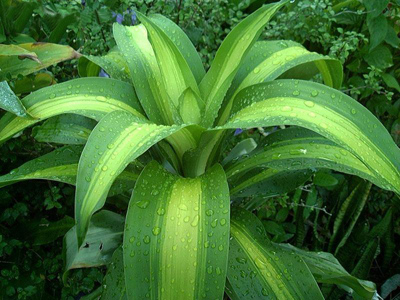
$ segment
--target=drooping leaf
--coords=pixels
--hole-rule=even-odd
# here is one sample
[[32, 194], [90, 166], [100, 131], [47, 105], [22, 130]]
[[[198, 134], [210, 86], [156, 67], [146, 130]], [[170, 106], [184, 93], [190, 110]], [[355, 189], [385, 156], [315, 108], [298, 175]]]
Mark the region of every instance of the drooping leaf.
[[219, 122], [221, 125], [227, 119], [235, 97], [241, 90], [249, 86], [262, 82], [272, 81], [279, 77], [291, 79], [309, 79], [320, 71], [326, 85], [336, 88], [340, 88], [343, 77], [343, 70], [340, 61], [312, 52], [307, 51], [303, 46], [295, 42], [289, 41], [260, 41], [255, 43], [245, 58], [234, 79], [231, 86], [228, 91], [224, 103], [223, 112]]
[[[250, 189], [247, 191], [241, 191], [256, 183], [260, 190], [265, 179], [278, 181], [286, 181], [275, 187], [291, 185], [291, 180], [283, 180], [284, 176], [293, 177], [287, 173], [292, 171], [301, 170], [295, 174], [300, 175], [304, 169], [316, 170], [318, 168], [327, 168], [342, 172], [353, 174], [366, 178], [372, 181], [377, 181], [374, 174], [355, 156], [350, 152], [318, 134], [305, 128], [293, 127], [276, 131], [268, 136], [259, 143], [258, 149], [253, 151], [254, 154], [238, 161], [234, 164], [227, 166], [226, 170], [228, 179], [234, 184], [231, 193], [235, 194], [240, 191], [242, 196], [249, 196], [254, 189]], [[299, 176], [300, 181], [295, 180], [293, 188], [301, 184], [301, 176]], [[272, 189], [271, 192], [278, 192], [279, 190]], [[258, 168], [266, 168], [268, 169], [262, 170]], [[306, 173], [304, 179], [308, 179]], [[254, 171], [248, 171], [254, 169]]]
[[[260, 84], [248, 88], [239, 93], [235, 101], [230, 119], [226, 124], [215, 129], [249, 128], [263, 126], [272, 126], [280, 124], [301, 126], [316, 132], [332, 141], [357, 157], [375, 176], [374, 184], [386, 189], [400, 193], [400, 163], [398, 159], [400, 151], [382, 124], [364, 107], [353, 99], [335, 90], [317, 83], [293, 80], [277, 80], [273, 82]], [[250, 104], [248, 99], [252, 99]]]
[[79, 244], [81, 244], [85, 236], [91, 215], [103, 206], [109, 190], [114, 180], [125, 168], [128, 164], [159, 141], [180, 130], [184, 126], [163, 126], [148, 122], [127, 112], [119, 111], [114, 111], [102, 119], [92, 132], [86, 144], [79, 162], [75, 203], [75, 216], [77, 224], [77, 232]]
[[60, 114], [71, 113], [79, 114], [93, 119], [98, 120], [108, 113], [117, 110], [124, 110], [142, 118], [140, 105], [137, 100], [133, 87], [129, 84], [116, 80], [104, 78], [82, 78], [44, 88], [28, 95], [22, 101], [28, 113], [37, 119], [31, 119], [18, 117], [10, 113], [6, 113], [0, 120], [0, 142], [3, 142], [22, 130], [40, 121]]
[[32, 135], [37, 141], [42, 142], [52, 143], [67, 144], [85, 144], [93, 128], [95, 127], [96, 123], [94, 120], [78, 115], [71, 114], [62, 115], [53, 117], [46, 121], [41, 125], [37, 126], [33, 128]]
[[80, 60], [85, 59], [91, 61], [86, 66], [86, 73], [80, 71], [80, 76], [98, 76], [99, 68], [97, 73], [96, 74], [87, 70], [94, 67], [90, 65], [90, 63], [94, 64], [103, 69], [112, 78], [128, 82], [132, 82], [131, 74], [128, 66], [123, 55], [121, 53], [117, 47], [115, 47], [109, 52], [105, 55], [100, 57], [91, 55], [84, 56], [80, 58]]
[[256, 216], [245, 210], [235, 210], [232, 215], [231, 224], [231, 237], [229, 255], [228, 280], [232, 289], [237, 296], [232, 299], [261, 299], [265, 298], [290, 299], [324, 299], [316, 282], [304, 261], [298, 256], [272, 243], [267, 239], [264, 227]]
[[400, 287], [400, 274], [396, 274], [394, 275], [385, 281], [381, 288], [381, 293], [380, 293], [382, 297], [383, 298], [385, 299], [388, 295]]
[[205, 103], [205, 108], [204, 117], [201, 124], [206, 128], [212, 126], [220, 108], [224, 97], [244, 58], [261, 33], [262, 29], [278, 9], [279, 9], [289, 1], [284, 0], [279, 2], [263, 6], [242, 21], [230, 32], [221, 45], [218, 50], [211, 66], [209, 70], [204, 77], [199, 86], [201, 94]]
[[54, 222], [45, 221], [41, 221], [36, 223], [30, 224], [29, 228], [25, 228], [24, 235], [24, 240], [32, 243], [32, 245], [42, 245], [50, 243], [54, 241], [58, 238], [66, 234], [66, 232], [70, 230], [74, 225], [74, 219], [66, 215], [64, 218]]
[[[268, 197], [280, 195], [289, 192], [302, 185], [310, 178], [313, 172], [310, 170], [299, 169], [295, 170], [277, 170], [273, 168], [255, 168], [248, 172], [244, 172], [241, 176], [236, 178], [232, 183], [232, 187], [230, 190], [231, 195], [235, 197], [248, 197], [258, 195], [256, 196]], [[246, 206], [249, 210], [251, 206]], [[255, 208], [253, 204], [251, 208]]]
[[[14, 79], [18, 74], [25, 75], [35, 72], [57, 63], [67, 60], [77, 58], [81, 55], [72, 48], [68, 46], [60, 45], [49, 43], [28, 43], [24, 44], [19, 44], [18, 47], [26, 50], [28, 52], [15, 55], [7, 55], [12, 49], [8, 50], [7, 47], [15, 47], [15, 45], [2, 45], [0, 49], [0, 80], [4, 80], [7, 74], [11, 74]], [[7, 53], [4, 55], [1, 53]]]
[[33, 78], [29, 77], [28, 76], [21, 79], [16, 80], [15, 83], [13, 90], [14, 90], [15, 94], [27, 94], [40, 89], [51, 85], [56, 83], [55, 80], [52, 75], [51, 75], [47, 73], [37, 73]]
[[224, 166], [229, 163], [233, 161], [237, 161], [238, 159], [244, 155], [247, 155], [253, 151], [257, 147], [257, 143], [252, 138], [248, 138], [241, 141], [235, 145], [235, 146], [230, 152], [224, 159], [222, 162], [223, 167]]
[[285, 248], [289, 251], [295, 253], [300, 256], [302, 260], [306, 263], [312, 274], [319, 283], [324, 283], [348, 286], [364, 299], [371, 299], [376, 290], [375, 284], [369, 281], [361, 280], [351, 275], [342, 267], [338, 261], [332, 254], [324, 252], [313, 252], [305, 251], [288, 244], [279, 244], [278, 247]]
[[5, 110], [20, 117], [26, 117], [27, 115], [25, 108], [19, 99], [10, 88], [6, 81], [2, 81], [1, 83], [0, 81], [0, 108]]
[[116, 213], [107, 210], [103, 210], [96, 214], [95, 214], [91, 220], [87, 235], [83, 244], [79, 247], [76, 236], [76, 226], [70, 229], [64, 238], [63, 249], [64, 269], [63, 280], [66, 281], [68, 271], [72, 269], [81, 268], [85, 268], [101, 266], [109, 263], [115, 250], [122, 244], [123, 231], [124, 225], [124, 217]]
[[[156, 163], [152, 161], [142, 173], [131, 198], [127, 215], [124, 237], [124, 261], [126, 265], [125, 274], [128, 298], [137, 299], [148, 298], [153, 299], [219, 299], [223, 296], [226, 274], [229, 237], [229, 210], [230, 206], [228, 186], [222, 167], [217, 165], [202, 176], [193, 179], [183, 178], [169, 173]], [[133, 264], [136, 268], [129, 268]]]
[[[13, 170], [8, 174], [0, 176], [0, 187], [2, 187], [25, 180], [32, 180], [36, 179], [58, 181], [73, 185], [75, 186], [78, 167], [79, 158], [83, 148], [82, 146], [76, 146], [75, 145], [62, 147], [40, 157], [27, 162], [19, 167]], [[126, 171], [122, 172], [115, 182], [110, 191], [110, 196], [118, 194], [133, 188], [134, 185], [140, 171], [140, 169], [133, 167], [129, 167]]]

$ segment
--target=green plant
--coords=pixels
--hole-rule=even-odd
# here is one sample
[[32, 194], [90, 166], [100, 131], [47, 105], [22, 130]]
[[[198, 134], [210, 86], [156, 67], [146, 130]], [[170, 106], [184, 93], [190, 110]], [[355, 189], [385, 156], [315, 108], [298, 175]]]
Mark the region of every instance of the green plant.
[[[66, 264], [65, 281], [70, 269], [111, 264], [105, 279], [106, 284], [96, 292], [112, 298], [115, 293], [126, 294], [128, 298], [178, 299], [221, 298], [225, 290], [231, 299], [258, 298], [270, 295], [277, 298], [318, 299], [323, 297], [316, 282], [345, 285], [363, 298], [372, 298], [376, 290], [372, 283], [356, 279], [344, 270], [331, 254], [306, 252], [288, 245], [274, 243], [267, 238], [263, 225], [250, 211], [230, 206], [230, 200], [262, 192], [271, 195], [287, 192], [306, 182], [316, 169], [327, 168], [360, 176], [385, 189], [400, 193], [399, 150], [385, 129], [373, 115], [353, 99], [334, 89], [340, 87], [343, 75], [339, 61], [308, 51], [298, 44], [290, 41], [256, 42], [263, 27], [272, 15], [288, 1], [283, 1], [260, 8], [237, 25], [222, 43], [207, 74], [203, 68], [200, 57], [182, 30], [171, 21], [159, 15], [148, 17], [138, 14], [143, 24], [131, 27], [114, 24], [114, 36], [118, 47], [102, 57], [87, 56], [82, 75], [88, 75], [89, 66], [103, 68], [112, 78], [82, 78], [38, 90], [20, 100], [3, 84], [3, 108], [10, 110], [0, 120], [0, 141], [5, 141], [24, 129], [48, 118], [58, 118], [58, 123], [71, 120], [57, 115], [72, 113], [82, 116], [72, 122], [70, 128], [82, 127], [91, 132], [85, 144], [85, 135], [75, 131], [80, 140], [64, 139], [65, 146], [27, 163], [0, 178], [2, 186], [29, 179], [49, 179], [76, 185], [75, 208], [76, 225], [64, 237], [64, 253]], [[287, 125], [292, 127], [276, 131], [260, 141], [255, 149], [251, 141], [238, 144], [224, 160], [220, 157], [232, 129], [276, 126]], [[108, 204], [114, 211], [127, 211], [125, 220], [120, 214], [106, 209], [94, 214], [104, 206], [108, 195]], [[326, 85], [305, 81], [320, 72]], [[41, 125], [36, 131], [54, 129], [54, 122]], [[86, 118], [100, 122], [93, 128]], [[124, 196], [134, 188], [128, 204]], [[299, 232], [295, 239], [300, 245], [302, 240]]]

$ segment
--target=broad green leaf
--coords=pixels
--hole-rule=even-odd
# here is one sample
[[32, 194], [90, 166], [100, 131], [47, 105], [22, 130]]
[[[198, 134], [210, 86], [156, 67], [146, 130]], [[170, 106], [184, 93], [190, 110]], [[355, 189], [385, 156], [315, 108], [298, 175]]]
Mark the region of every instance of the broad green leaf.
[[370, 34], [370, 41], [369, 50], [370, 52], [374, 49], [384, 41], [387, 35], [388, 27], [388, 23], [386, 17], [387, 16], [381, 15], [373, 19], [367, 19], [367, 24]]
[[389, 0], [376, 0], [374, 1], [363, 1], [363, 3], [365, 6], [368, 12], [368, 18], [375, 18], [379, 16], [387, 6], [389, 4]]
[[95, 214], [91, 220], [87, 235], [83, 244], [79, 247], [76, 236], [76, 226], [70, 229], [64, 238], [63, 247], [64, 270], [63, 279], [65, 283], [68, 271], [72, 269], [81, 268], [87, 268], [105, 265], [109, 263], [114, 252], [122, 243], [124, 224], [124, 217], [116, 213], [107, 210], [103, 210], [96, 214]]
[[278, 170], [271, 168], [255, 168], [248, 172], [244, 172], [243, 175], [235, 179], [231, 185], [230, 194], [235, 197], [250, 197], [256, 195], [266, 197], [270, 197], [280, 195], [291, 191], [305, 183], [312, 175], [312, 170], [305, 170], [301, 169], [295, 170], [287, 169], [289, 170]]
[[[293, 127], [279, 130], [271, 134], [259, 143], [259, 148], [253, 151], [254, 154], [235, 163], [235, 164], [226, 167], [227, 176], [229, 180], [236, 183], [231, 191], [232, 195], [254, 184], [261, 185], [265, 178], [278, 180], [284, 180], [283, 177], [288, 171], [323, 168], [327, 168], [342, 172], [356, 175], [378, 183], [379, 181], [376, 177], [355, 155], [320, 135], [305, 128]], [[250, 173], [246, 171], [261, 167], [268, 168], [264, 170], [257, 169]], [[248, 191], [242, 194], [249, 195]]]
[[66, 114], [53, 117], [47, 120], [41, 125], [37, 126], [33, 128], [32, 135], [37, 141], [41, 142], [65, 144], [85, 144], [93, 128], [95, 127], [96, 123], [94, 120], [79, 115], [71, 114]]
[[128, 65], [130, 71], [133, 84], [138, 97], [141, 102], [146, 113], [150, 120], [158, 124], [164, 124], [173, 125], [179, 116], [168, 96], [167, 92], [161, 77], [161, 73], [152, 47], [147, 37], [147, 33], [146, 29], [143, 25], [133, 26], [123, 26], [115, 23], [113, 27], [113, 33], [119, 49], [124, 57]]
[[8, 174], [0, 176], [0, 188], [23, 180], [39, 179], [57, 181], [75, 185], [78, 160], [82, 150], [82, 146], [67, 146], [65, 147], [59, 148], [51, 152], [40, 157], [27, 162], [19, 167], [13, 170]]
[[230, 203], [228, 186], [222, 166], [216, 165], [203, 175], [196, 178], [183, 178], [169, 173], [154, 161], [146, 167], [139, 178], [131, 198], [126, 219], [126, 226], [124, 234], [124, 251], [125, 275], [128, 299], [222, 299], [225, 285], [229, 243], [229, 215]]
[[47, 73], [38, 73], [32, 78], [27, 76], [20, 79], [16, 80], [13, 89], [16, 95], [17, 94], [27, 94], [37, 90], [51, 85], [56, 83], [56, 82], [52, 75], [51, 75]]
[[374, 66], [382, 70], [386, 69], [392, 66], [393, 64], [393, 57], [391, 52], [388, 47], [384, 45], [380, 45], [375, 48], [369, 53], [363, 57], [364, 59], [369, 65]]
[[244, 155], [247, 155], [253, 151], [257, 147], [257, 143], [252, 138], [248, 138], [241, 141], [234, 146], [234, 147], [224, 159], [221, 164], [224, 166], [229, 163], [233, 161], [234, 162]]
[[383, 73], [382, 76], [382, 78], [387, 86], [390, 88], [396, 89], [399, 93], [400, 91], [400, 85], [396, 78], [392, 75], [387, 73]]
[[200, 93], [195, 79], [187, 62], [176, 45], [160, 27], [150, 19], [138, 12], [139, 19], [146, 28], [157, 59], [162, 79], [166, 88], [166, 90], [175, 107], [179, 107], [179, 98], [186, 89], [190, 88], [194, 94], [199, 95]]
[[392, 26], [388, 26], [387, 33], [385, 38], [385, 42], [389, 44], [390, 45], [395, 48], [399, 48], [400, 44], [400, 39], [397, 34], [396, 30]]
[[381, 288], [381, 295], [384, 299], [388, 296], [394, 291], [400, 287], [400, 274], [395, 274], [385, 281]]
[[[63, 182], [68, 184], [75, 185], [78, 167], [79, 158], [83, 148], [84, 147], [75, 145], [62, 147], [40, 157], [27, 162], [19, 167], [13, 170], [8, 174], [0, 176], [0, 187], [2, 187], [25, 180], [30, 180], [37, 179]], [[131, 166], [119, 176], [112, 187], [109, 196], [119, 194], [133, 188], [134, 185], [140, 171], [137, 167]]]
[[[18, 47], [26, 50], [27, 52], [23, 54], [8, 56], [10, 55], [2, 55], [2, 50], [6, 53], [13, 50], [4, 50], [1, 48], [6, 48], [4, 44], [0, 49], [0, 80], [4, 80], [7, 74], [11, 74], [14, 79], [18, 74], [25, 75], [35, 72], [57, 63], [67, 60], [77, 58], [81, 55], [72, 48], [68, 46], [46, 43], [28, 43], [24, 44], [19, 44]], [[15, 47], [15, 45], [5, 45], [8, 47]], [[36, 56], [32, 55], [33, 52]]]
[[169, 19], [159, 14], [154, 14], [148, 18], [153, 22], [172, 40], [179, 50], [185, 59], [193, 74], [198, 84], [205, 75], [205, 71], [200, 57], [198, 53], [190, 40], [185, 33], [179, 26]]
[[29, 228], [24, 228], [24, 240], [29, 242], [33, 245], [42, 245], [50, 243], [54, 241], [58, 238], [65, 235], [75, 224], [74, 219], [66, 215], [64, 218], [54, 222], [50, 222], [46, 220], [38, 222], [30, 222]]
[[260, 84], [245, 89], [236, 97], [231, 116], [226, 124], [215, 129], [250, 128], [262, 126], [285, 125], [296, 125], [310, 129], [329, 139], [354, 155], [366, 166], [375, 177], [374, 183], [385, 189], [391, 190], [400, 193], [400, 162], [398, 158], [400, 154], [400, 150], [395, 144], [384, 127], [373, 114], [355, 100], [338, 91], [317, 83], [294, 80], [277, 80], [273, 82]]
[[26, 117], [27, 115], [25, 108], [19, 99], [10, 88], [6, 81], [2, 81], [1, 83], [0, 81], [0, 108], [7, 111], [20, 117]]
[[124, 272], [123, 256], [123, 252], [122, 247], [118, 247], [115, 251], [112, 257], [111, 263], [108, 266], [107, 272], [103, 280], [103, 284], [102, 293], [100, 299], [103, 300], [123, 300], [128, 299], [126, 295], [125, 277]]
[[323, 299], [321, 292], [309, 269], [305, 263], [299, 256], [288, 251], [272, 243], [267, 239], [264, 227], [260, 221], [256, 216], [245, 210], [238, 209], [233, 212], [231, 220], [231, 237], [229, 255], [228, 280], [234, 292], [232, 299], [261, 299], [265, 298], [280, 299]]
[[277, 247], [284, 248], [293, 253], [293, 252], [300, 256], [301, 258], [306, 264], [315, 278], [320, 283], [324, 283], [348, 286], [356, 292], [360, 296], [365, 299], [371, 299], [376, 290], [375, 284], [369, 281], [361, 280], [351, 275], [341, 266], [339, 262], [332, 254], [324, 252], [313, 252], [305, 251], [288, 244], [278, 244]]
[[105, 70], [106, 73], [110, 75], [111, 78], [120, 80], [128, 82], [131, 82], [131, 74], [128, 66], [123, 55], [120, 52], [116, 46], [109, 52], [105, 55], [100, 57], [91, 55], [83, 56], [82, 58], [86, 59]]
[[90, 218], [92, 214], [103, 206], [109, 190], [114, 180], [125, 168], [128, 164], [151, 147], [158, 142], [183, 128], [183, 126], [164, 126], [146, 122], [141, 118], [137, 117], [130, 113], [121, 111], [114, 111], [103, 118], [94, 129], [86, 144], [79, 162], [75, 203], [75, 217], [77, 224], [77, 232], [79, 244], [81, 244], [86, 233]]
[[66, 32], [67, 27], [75, 22], [77, 22], [77, 18], [75, 14], [69, 14], [65, 16], [64, 17], [60, 16], [62, 18], [58, 20], [56, 27], [52, 30], [52, 31], [49, 37], [48, 41], [52, 43], [59, 43], [60, 41], [63, 37]]
[[285, 5], [288, 1], [284, 0], [279, 2], [263, 6], [242, 21], [230, 32], [221, 45], [218, 50], [211, 66], [209, 70], [201, 82], [199, 87], [202, 97], [205, 102], [205, 108], [204, 117], [201, 124], [205, 127], [212, 126], [220, 108], [224, 97], [245, 56], [261, 34], [263, 28], [278, 9]]
[[332, 175], [331, 175], [329, 170], [321, 170], [317, 172], [316, 173], [313, 179], [313, 181], [314, 185], [322, 187], [332, 187], [338, 184], [338, 179]]
[[235, 97], [242, 89], [255, 84], [274, 80], [280, 76], [290, 79], [309, 79], [320, 71], [326, 85], [336, 88], [340, 88], [343, 77], [343, 70], [340, 61], [312, 52], [307, 51], [303, 46], [295, 42], [283, 41], [264, 41], [256, 42], [245, 58], [234, 79], [225, 99], [223, 114], [219, 122], [220, 125], [227, 119]]
[[133, 87], [129, 84], [116, 80], [104, 78], [82, 78], [51, 86], [32, 93], [25, 97], [22, 102], [28, 113], [37, 119], [31, 119], [18, 117], [10, 113], [6, 113], [0, 120], [0, 142], [3, 142], [22, 130], [40, 121], [60, 114], [71, 113], [79, 114], [93, 119], [98, 120], [108, 113], [117, 110], [122, 110], [127, 111], [137, 116], [141, 116], [141, 107], [137, 100]]
[[8, 45], [0, 44], [0, 56], [21, 56], [21, 59], [28, 58], [34, 60], [38, 60], [37, 56], [35, 52], [31, 52], [28, 50], [17, 45]]
[[81, 56], [78, 61], [78, 65], [77, 67], [79, 76], [82, 77], [99, 77], [99, 74], [101, 70], [100, 66], [99, 66], [84, 56]]

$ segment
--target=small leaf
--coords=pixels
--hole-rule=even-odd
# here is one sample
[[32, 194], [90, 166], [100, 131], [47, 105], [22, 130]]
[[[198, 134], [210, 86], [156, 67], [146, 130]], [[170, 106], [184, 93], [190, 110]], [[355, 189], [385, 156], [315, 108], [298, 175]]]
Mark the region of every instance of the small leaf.
[[383, 73], [382, 76], [382, 78], [387, 86], [390, 88], [396, 89], [399, 93], [400, 91], [400, 86], [396, 78], [392, 75], [388, 73]]
[[387, 16], [381, 15], [376, 18], [372, 19], [367, 19], [367, 25], [369, 29], [370, 35], [370, 40], [369, 53], [384, 41], [387, 35], [388, 29], [388, 23], [386, 17]]
[[79, 248], [76, 236], [76, 225], [65, 235], [63, 245], [64, 270], [63, 279], [64, 283], [66, 282], [68, 271], [72, 269], [81, 268], [87, 268], [105, 265], [110, 262], [114, 252], [122, 243], [124, 223], [124, 217], [111, 211], [103, 210], [93, 216], [89, 227], [88, 232], [83, 244]]
[[393, 64], [393, 58], [391, 52], [387, 47], [383, 45], [379, 45], [366, 55], [365, 55], [364, 59], [368, 64], [376, 67], [383, 70], [392, 66]]
[[27, 113], [25, 108], [19, 99], [10, 88], [6, 81], [2, 81], [1, 83], [0, 81], [0, 108], [10, 112], [20, 117], [27, 117]]
[[199, 124], [201, 119], [201, 112], [200, 105], [202, 104], [202, 100], [194, 93], [190, 87], [189, 86], [182, 94], [179, 98], [179, 111], [183, 121], [186, 124]]

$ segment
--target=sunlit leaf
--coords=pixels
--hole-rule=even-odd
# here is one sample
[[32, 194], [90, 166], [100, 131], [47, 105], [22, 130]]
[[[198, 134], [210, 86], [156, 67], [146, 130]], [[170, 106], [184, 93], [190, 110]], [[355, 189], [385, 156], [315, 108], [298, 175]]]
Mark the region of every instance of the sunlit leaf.
[[161, 73], [152, 47], [147, 37], [147, 33], [146, 29], [143, 25], [133, 26], [125, 26], [115, 23], [113, 29], [114, 37], [117, 43], [119, 49], [127, 62], [131, 75], [132, 81], [137, 95], [141, 102], [146, 113], [150, 120], [158, 124], [165, 124], [172, 125], [179, 117], [178, 113], [168, 96], [167, 92], [161, 77]]
[[234, 79], [230, 88], [227, 93], [223, 109], [224, 112], [219, 121], [220, 125], [227, 119], [235, 97], [241, 90], [249, 86], [263, 82], [272, 81], [279, 77], [291, 79], [310, 79], [320, 71], [326, 85], [336, 88], [340, 88], [343, 77], [343, 70], [340, 61], [312, 52], [307, 51], [303, 46], [295, 42], [289, 41], [260, 41], [255, 43], [245, 58]]
[[244, 58], [261, 33], [263, 28], [278, 9], [285, 5], [288, 1], [284, 0], [279, 2], [263, 6], [239, 23], [227, 36], [219, 48], [209, 70], [204, 77], [200, 84], [199, 88], [206, 105], [202, 125], [208, 127], [212, 125], [217, 115], [225, 95]]
[[130, 113], [121, 111], [114, 111], [102, 119], [92, 132], [86, 144], [79, 162], [75, 203], [75, 218], [77, 222], [77, 232], [79, 244], [81, 244], [86, 233], [90, 218], [92, 214], [103, 206], [109, 190], [114, 180], [125, 168], [128, 164], [159, 141], [180, 130], [184, 126], [166, 126], [158, 125], [144, 121], [142, 118], [137, 117]]
[[207, 299], [222, 299], [225, 284], [229, 242], [229, 209], [230, 205], [228, 187], [223, 169], [218, 164], [202, 176], [193, 179], [183, 178], [169, 173], [154, 161], [148, 165], [141, 175], [132, 196], [128, 210], [124, 235], [124, 256], [126, 285], [128, 297], [134, 299]]
[[374, 183], [383, 188], [400, 193], [400, 163], [398, 159], [400, 151], [391, 138], [388, 132], [373, 114], [355, 100], [333, 89], [316, 83], [293, 80], [277, 80], [273, 82], [260, 84], [248, 88], [239, 93], [235, 101], [230, 119], [222, 128], [249, 128], [261, 126], [272, 126], [280, 124], [289, 125], [296, 125], [307, 128], [318, 133], [334, 142], [357, 157], [370, 171], [375, 177]]
[[[57, 63], [67, 60], [77, 58], [81, 55], [72, 48], [68, 46], [46, 43], [27, 43], [25, 44], [19, 44], [18, 46], [12, 45], [1, 45], [0, 52], [0, 80], [4, 80], [7, 74], [11, 74], [13, 78], [20, 74], [23, 75], [27, 75], [40, 70]], [[19, 55], [10, 55], [16, 46], [23, 49], [27, 52], [17, 49]]]
[[171, 20], [159, 14], [154, 14], [149, 17], [149, 19], [159, 26], [159, 27], [174, 43], [180, 51], [185, 59], [198, 83], [199, 83], [205, 74], [205, 70], [200, 57], [198, 53], [190, 40], [182, 29]]
[[18, 117], [10, 113], [6, 113], [0, 120], [0, 142], [3, 142], [22, 130], [40, 121], [59, 114], [72, 113], [79, 114], [93, 119], [98, 120], [108, 113], [117, 110], [123, 110], [142, 117], [140, 104], [137, 101], [133, 87], [129, 84], [111, 79], [103, 78], [82, 78], [44, 88], [30, 94], [21, 100], [29, 114], [37, 119], [30, 119]]
[[279, 247], [268, 240], [263, 226], [259, 219], [254, 215], [247, 211], [243, 210], [235, 210], [232, 215], [231, 224], [231, 235], [233, 239], [230, 242], [228, 275], [228, 279], [233, 292], [230, 296], [234, 299], [261, 299], [265, 298], [290, 299], [324, 299], [314, 278], [304, 261], [297, 255], [293, 255], [291, 252]]

